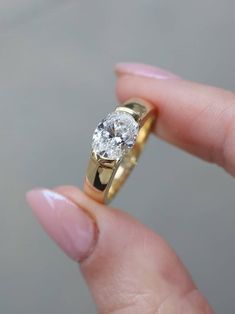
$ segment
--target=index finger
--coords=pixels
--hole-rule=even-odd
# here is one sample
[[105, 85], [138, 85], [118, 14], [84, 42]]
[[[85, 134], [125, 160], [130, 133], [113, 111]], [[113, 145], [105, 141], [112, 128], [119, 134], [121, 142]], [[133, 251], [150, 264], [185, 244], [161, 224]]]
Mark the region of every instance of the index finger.
[[125, 73], [125, 65], [121, 65], [117, 65], [116, 69], [118, 76], [117, 85], [116, 89], [118, 98], [122, 102], [131, 97], [138, 97], [146, 99], [156, 105], [159, 113], [158, 118], [154, 132], [163, 139], [173, 144], [210, 162], [214, 162], [223, 167], [232, 174], [235, 175], [235, 96], [233, 92], [228, 91], [213, 87], [174, 78], [162, 79], [157, 76], [149, 75], [144, 72], [131, 72], [129, 68]]

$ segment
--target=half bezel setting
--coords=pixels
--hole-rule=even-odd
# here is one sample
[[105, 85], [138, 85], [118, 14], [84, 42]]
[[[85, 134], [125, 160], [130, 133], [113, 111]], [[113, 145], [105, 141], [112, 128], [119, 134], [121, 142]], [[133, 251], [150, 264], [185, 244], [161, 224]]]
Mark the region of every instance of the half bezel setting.
[[151, 132], [156, 116], [156, 109], [152, 104], [145, 100], [137, 98], [132, 98], [121, 104], [116, 107], [115, 111], [109, 114], [99, 123], [94, 132], [92, 140], [92, 149], [86, 173], [84, 185], [84, 192], [93, 199], [98, 202], [107, 204], [115, 197], [125, 182], [136, 165], [139, 157]]
[[138, 135], [139, 129], [139, 124], [131, 114], [124, 111], [118, 110], [109, 114], [99, 123], [94, 132], [92, 140], [92, 150], [98, 157], [109, 160], [118, 160], [123, 157], [132, 149], [135, 144]]

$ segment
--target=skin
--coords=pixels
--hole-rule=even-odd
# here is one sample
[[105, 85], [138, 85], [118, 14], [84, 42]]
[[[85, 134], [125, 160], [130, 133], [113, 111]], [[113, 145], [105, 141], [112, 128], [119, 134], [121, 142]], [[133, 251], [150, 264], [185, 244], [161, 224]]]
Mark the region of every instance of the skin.
[[[97, 240], [90, 245], [90, 250], [84, 255], [76, 258], [76, 249], [71, 255], [64, 242], [59, 239], [61, 227], [56, 220], [50, 221], [46, 213], [38, 206], [31, 205], [44, 228], [68, 255], [74, 259], [80, 261], [80, 267], [97, 307], [97, 311], [102, 314], [109, 313], [121, 314], [132, 313], [159, 313], [163, 314], [180, 313], [213, 313], [212, 309], [195, 285], [186, 269], [172, 248], [157, 234], [123, 211], [100, 204], [91, 199], [76, 187], [68, 186], [62, 186], [54, 189], [55, 192], [69, 200], [88, 215], [90, 219], [94, 219], [98, 231], [92, 234]], [[122, 102], [132, 97], [138, 97], [146, 99], [155, 104], [158, 110], [158, 120], [153, 132], [159, 137], [177, 146], [210, 162], [217, 164], [231, 174], [235, 174], [235, 94], [218, 88], [206, 86], [176, 78], [168, 79], [161, 79], [140, 73], [128, 73], [117, 67], [117, 82], [116, 89], [118, 99]], [[78, 210], [73, 210], [73, 221], [77, 220], [79, 214]], [[70, 220], [66, 218], [62, 221], [69, 226]]]

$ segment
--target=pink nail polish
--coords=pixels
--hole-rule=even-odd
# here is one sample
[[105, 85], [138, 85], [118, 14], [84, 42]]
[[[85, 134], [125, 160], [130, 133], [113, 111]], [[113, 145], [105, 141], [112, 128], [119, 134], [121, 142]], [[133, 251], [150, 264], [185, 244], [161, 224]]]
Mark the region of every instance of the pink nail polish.
[[140, 63], [118, 63], [115, 67], [115, 72], [119, 75], [133, 75], [147, 77], [156, 79], [161, 80], [180, 79], [180, 77], [166, 70], [149, 65]]
[[80, 261], [86, 257], [87, 257], [94, 247], [96, 240], [96, 226], [93, 220], [81, 209], [71, 201], [65, 197], [48, 189], [39, 189], [30, 191], [26, 195], [27, 202], [32, 208], [39, 221], [45, 230], [49, 235], [61, 248], [71, 258], [76, 261]]

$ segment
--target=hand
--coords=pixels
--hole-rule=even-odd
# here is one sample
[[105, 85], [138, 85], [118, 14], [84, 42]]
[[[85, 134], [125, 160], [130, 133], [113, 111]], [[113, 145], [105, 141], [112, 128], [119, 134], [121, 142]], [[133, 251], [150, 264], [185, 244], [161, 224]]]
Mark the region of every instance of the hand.
[[[167, 243], [151, 230], [146, 227], [124, 212], [95, 202], [75, 187], [64, 186], [49, 190], [44, 189], [31, 191], [27, 195], [28, 201], [44, 228], [60, 247], [74, 260], [80, 262], [80, 266], [94, 299], [99, 313], [168, 313], [213, 313], [205, 298], [201, 294], [196, 287], [187, 271], [173, 250]], [[154, 133], [161, 138], [179, 147], [208, 161], [216, 163], [234, 175], [235, 171], [235, 95], [231, 92], [216, 88], [185, 81], [167, 72], [149, 66], [134, 64], [120, 64], [115, 68], [118, 76], [117, 85], [117, 96], [121, 102], [132, 97], [140, 97], [148, 100], [157, 106], [159, 114]]]

